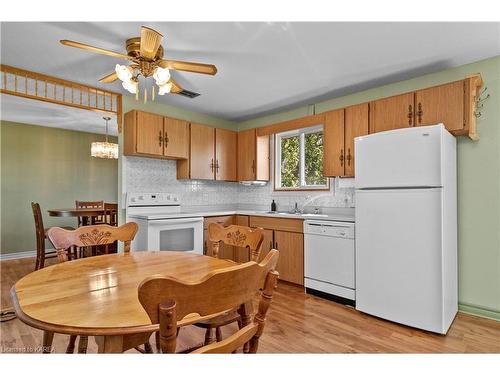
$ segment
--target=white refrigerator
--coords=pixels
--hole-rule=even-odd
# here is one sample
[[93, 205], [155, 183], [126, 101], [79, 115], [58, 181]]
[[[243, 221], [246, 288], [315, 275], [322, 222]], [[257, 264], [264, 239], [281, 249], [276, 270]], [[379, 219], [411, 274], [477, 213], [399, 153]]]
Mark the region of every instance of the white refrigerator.
[[430, 126], [400, 129], [355, 138], [356, 236], [356, 309], [381, 318], [429, 331], [446, 334], [457, 312], [457, 200], [456, 177], [456, 140], [441, 124]]

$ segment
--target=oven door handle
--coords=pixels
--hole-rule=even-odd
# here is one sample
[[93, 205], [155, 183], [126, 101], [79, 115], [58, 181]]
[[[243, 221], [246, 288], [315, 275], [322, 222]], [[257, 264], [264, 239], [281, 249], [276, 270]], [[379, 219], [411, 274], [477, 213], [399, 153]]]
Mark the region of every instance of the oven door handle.
[[167, 219], [153, 220], [149, 220], [148, 223], [150, 225], [162, 225], [169, 224], [173, 225], [191, 223], [197, 224], [198, 223], [203, 223], [203, 218], [199, 218], [198, 217], [194, 218], [177, 218]]

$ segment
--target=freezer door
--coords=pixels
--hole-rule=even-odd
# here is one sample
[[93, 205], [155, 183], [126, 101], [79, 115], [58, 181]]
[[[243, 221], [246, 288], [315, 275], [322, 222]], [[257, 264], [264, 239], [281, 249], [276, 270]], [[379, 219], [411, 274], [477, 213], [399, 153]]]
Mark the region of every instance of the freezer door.
[[442, 132], [446, 131], [442, 125], [400, 129], [372, 134], [367, 136], [355, 138], [355, 185], [357, 189], [366, 188], [389, 187], [406, 187], [427, 186], [431, 187], [442, 186], [441, 171], [441, 144]]
[[441, 210], [442, 194], [441, 189], [410, 189], [406, 190], [368, 190], [356, 192], [356, 309], [392, 321], [435, 332], [444, 333], [448, 327], [443, 327], [442, 310], [443, 303], [442, 290], [442, 267]]

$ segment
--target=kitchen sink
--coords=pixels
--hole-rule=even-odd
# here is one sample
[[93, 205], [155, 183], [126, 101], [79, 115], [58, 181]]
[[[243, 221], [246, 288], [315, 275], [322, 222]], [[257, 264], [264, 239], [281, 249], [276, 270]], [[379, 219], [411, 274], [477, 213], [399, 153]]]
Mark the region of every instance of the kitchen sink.
[[267, 214], [286, 215], [297, 215], [305, 217], [317, 218], [321, 218], [328, 217], [328, 215], [324, 214], [304, 213], [300, 213], [282, 212], [272, 211], [268, 211], [264, 213]]

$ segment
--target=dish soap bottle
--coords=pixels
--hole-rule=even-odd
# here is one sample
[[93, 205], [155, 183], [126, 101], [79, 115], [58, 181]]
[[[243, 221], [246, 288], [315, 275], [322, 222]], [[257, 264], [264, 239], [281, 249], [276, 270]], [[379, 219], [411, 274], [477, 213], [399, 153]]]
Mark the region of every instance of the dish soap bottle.
[[274, 200], [272, 200], [271, 207], [271, 211], [274, 212], [276, 211], [276, 204]]

